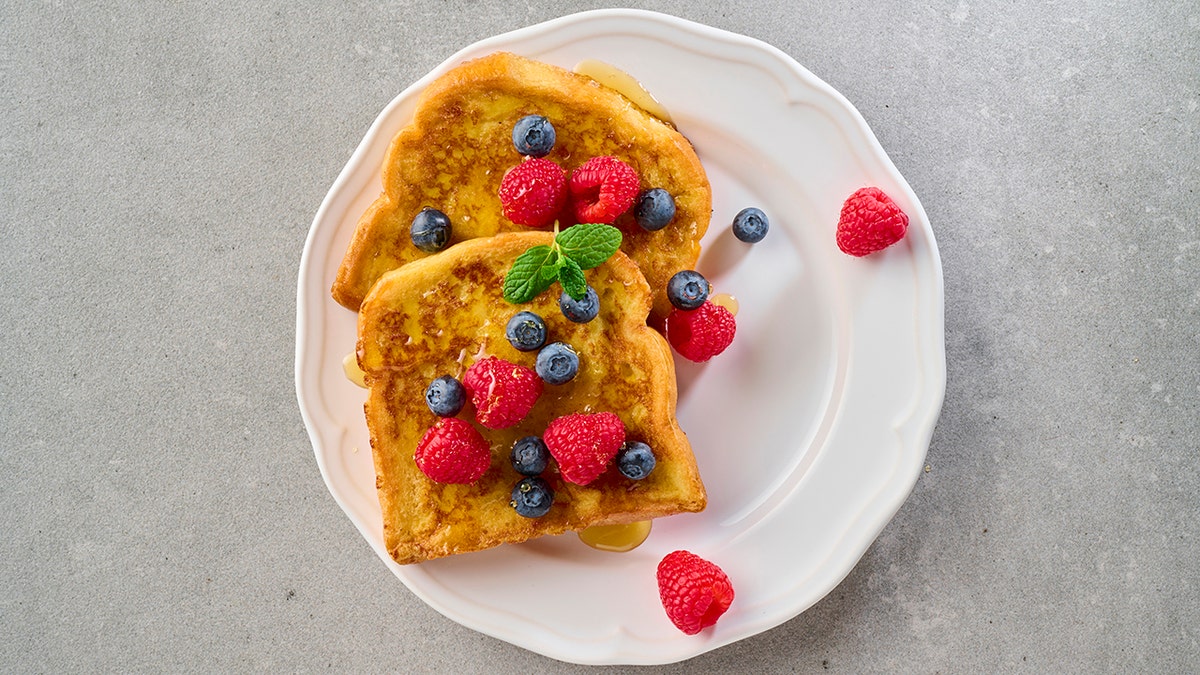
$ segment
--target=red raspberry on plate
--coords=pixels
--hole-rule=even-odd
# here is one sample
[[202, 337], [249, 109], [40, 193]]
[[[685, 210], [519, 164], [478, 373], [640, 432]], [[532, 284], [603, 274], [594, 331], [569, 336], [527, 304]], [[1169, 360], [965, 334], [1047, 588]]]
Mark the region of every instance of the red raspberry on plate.
[[639, 194], [639, 179], [636, 170], [614, 156], [600, 156], [589, 159], [572, 173], [569, 184], [569, 190], [573, 212], [579, 223], [599, 223], [610, 224], [631, 207]]
[[620, 418], [610, 411], [590, 414], [579, 413], [563, 416], [552, 421], [543, 435], [543, 440], [557, 464], [564, 480], [579, 485], [587, 485], [602, 474], [625, 441], [625, 427]]
[[670, 343], [680, 355], [694, 362], [703, 362], [721, 353], [732, 343], [736, 330], [736, 321], [732, 313], [724, 307], [707, 300], [699, 307], [693, 310], [673, 309], [666, 319], [666, 335]]
[[510, 169], [501, 180], [499, 195], [503, 214], [514, 223], [539, 228], [552, 224], [562, 210], [567, 194], [567, 180], [564, 170], [551, 160], [539, 158], [529, 158]]
[[905, 236], [909, 219], [890, 197], [876, 187], [863, 187], [853, 193], [843, 204], [836, 232], [836, 241], [839, 248], [847, 254], [858, 257], [865, 256], [888, 247]]
[[447, 417], [441, 419], [426, 432], [418, 444], [414, 456], [417, 466], [431, 479], [440, 483], [453, 483], [470, 484], [478, 480], [490, 466], [491, 458], [490, 445], [479, 432], [469, 423], [460, 419]]
[[677, 550], [664, 557], [657, 567], [657, 579], [661, 601], [668, 617], [676, 627], [686, 634], [693, 635], [714, 624], [728, 609], [734, 598], [734, 590], [726, 574], [716, 565], [686, 550]]
[[524, 419], [542, 393], [543, 387], [541, 378], [531, 369], [494, 357], [487, 357], [472, 364], [464, 374], [462, 382], [476, 409], [476, 420], [483, 426], [490, 429], [501, 429], [511, 427]]

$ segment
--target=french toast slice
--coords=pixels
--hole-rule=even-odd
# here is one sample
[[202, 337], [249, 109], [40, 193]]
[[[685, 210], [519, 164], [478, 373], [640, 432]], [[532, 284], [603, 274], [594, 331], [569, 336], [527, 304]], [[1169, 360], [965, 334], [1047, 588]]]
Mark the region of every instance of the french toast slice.
[[[711, 188], [705, 172], [689, 141], [669, 125], [645, 112], [619, 93], [583, 75], [509, 53], [501, 52], [463, 63], [432, 82], [419, 97], [413, 120], [392, 140], [382, 168], [382, 193], [361, 217], [330, 292], [336, 301], [356, 311], [374, 282], [385, 272], [430, 255], [413, 246], [408, 233], [414, 216], [426, 206], [443, 211], [453, 223], [450, 244], [503, 232], [527, 230], [503, 217], [498, 196], [499, 184], [506, 171], [523, 160], [512, 144], [512, 126], [524, 115], [537, 114], [547, 117], [556, 129], [557, 142], [548, 157], [570, 172], [594, 156], [614, 155], [632, 166], [639, 174], [641, 190], [661, 186], [674, 196], [677, 211], [673, 222], [657, 232], [647, 232], [637, 225], [630, 210], [614, 222], [624, 232], [623, 250], [638, 263], [653, 292], [653, 324], [659, 326], [671, 308], [665, 293], [666, 283], [677, 271], [694, 268], [711, 215]], [[562, 226], [571, 225], [570, 216], [564, 212]]]
[[[704, 509], [707, 497], [688, 441], [675, 419], [676, 385], [674, 366], [666, 340], [645, 324], [651, 301], [648, 284], [632, 260], [620, 252], [585, 275], [602, 300], [599, 316], [584, 325], [567, 321], [558, 307], [558, 284], [528, 303], [513, 305], [502, 299], [503, 277], [518, 255], [534, 245], [552, 243], [552, 233], [526, 231], [470, 240], [382, 275], [359, 309], [357, 355], [369, 390], [365, 411], [373, 454], [387, 550], [398, 563], [407, 564], [585, 528], [592, 525], [625, 523]], [[537, 352], [519, 352], [506, 340], [504, 327], [512, 315], [524, 309], [541, 315], [548, 326], [548, 342], [564, 341], [579, 353], [580, 367], [576, 378], [562, 385], [548, 385], [525, 420], [505, 430], [489, 430], [476, 423], [470, 401], [457, 416], [472, 423], [491, 444], [492, 460], [487, 472], [474, 484], [438, 484], [416, 466], [413, 452], [424, 433], [439, 420], [426, 405], [424, 394], [429, 381], [446, 374], [459, 378], [472, 363], [491, 355], [532, 369]], [[652, 447], [658, 463], [649, 476], [637, 482], [624, 477], [613, 465], [586, 487], [563, 481], [553, 461], [542, 476], [556, 492], [550, 513], [537, 519], [519, 516], [509, 503], [514, 485], [522, 478], [511, 466], [509, 455], [515, 439], [542, 434], [553, 419], [570, 413], [615, 412], [626, 426], [627, 440], [641, 440]]]

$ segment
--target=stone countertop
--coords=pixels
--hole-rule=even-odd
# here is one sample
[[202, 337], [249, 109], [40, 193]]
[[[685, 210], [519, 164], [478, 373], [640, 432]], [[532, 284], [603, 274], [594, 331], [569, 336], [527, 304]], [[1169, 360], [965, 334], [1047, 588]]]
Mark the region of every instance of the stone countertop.
[[[8, 524], [1, 544], [0, 661], [6, 671], [332, 671], [585, 672], [460, 627], [426, 606], [389, 573], [333, 501], [322, 482], [297, 407], [293, 383], [296, 272], [305, 235], [323, 196], [374, 117], [393, 96], [458, 49], [484, 37], [597, 6], [588, 2], [337, 2], [322, 8], [286, 3], [4, 3], [1, 154], [3, 222], [0, 376], [0, 507]], [[811, 7], [762, 0], [743, 3], [646, 2], [643, 6], [768, 41], [797, 60], [854, 102], [923, 203], [935, 230], [944, 266], [948, 385], [926, 464], [911, 497], [846, 579], [815, 607], [774, 630], [670, 667], [663, 672], [1183, 672], [1200, 665], [1200, 217], [1200, 9], [1187, 3], [1151, 3], [1119, 10], [1099, 3], [825, 3]]]

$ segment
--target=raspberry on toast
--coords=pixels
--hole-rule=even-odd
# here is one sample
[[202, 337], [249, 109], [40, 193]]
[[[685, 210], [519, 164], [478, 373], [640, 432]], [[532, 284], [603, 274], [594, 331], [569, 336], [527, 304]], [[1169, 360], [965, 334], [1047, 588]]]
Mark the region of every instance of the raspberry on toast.
[[[585, 274], [602, 301], [599, 315], [588, 323], [573, 323], [559, 310], [557, 286], [520, 306], [502, 300], [502, 280], [515, 258], [531, 246], [551, 243], [552, 233], [526, 231], [473, 239], [383, 275], [370, 291], [360, 309], [357, 354], [369, 391], [365, 409], [376, 470], [386, 548], [398, 563], [411, 563], [603, 524], [625, 523], [704, 509], [707, 499], [690, 446], [675, 418], [676, 381], [670, 349], [663, 337], [645, 324], [652, 298], [646, 281], [630, 258], [620, 252]], [[413, 451], [426, 431], [439, 421], [425, 403], [424, 392], [430, 381], [445, 374], [460, 378], [473, 363], [494, 356], [531, 368], [537, 353], [517, 351], [506, 337], [506, 325], [513, 315], [525, 309], [543, 317], [551, 340], [567, 343], [580, 355], [579, 373], [566, 384], [548, 386], [526, 417], [511, 427], [495, 430], [476, 426], [491, 446], [492, 460], [484, 475], [472, 484], [445, 484], [430, 480], [415, 464]], [[553, 420], [573, 413], [615, 412], [624, 424], [628, 440], [648, 443], [657, 457], [656, 467], [644, 480], [624, 478], [614, 464], [585, 486], [564, 481], [554, 462], [541, 474], [555, 493], [553, 507], [542, 517], [520, 516], [510, 504], [512, 489], [522, 478], [508, 458], [515, 440], [542, 435]], [[475, 408], [468, 404], [457, 417], [474, 423]]]

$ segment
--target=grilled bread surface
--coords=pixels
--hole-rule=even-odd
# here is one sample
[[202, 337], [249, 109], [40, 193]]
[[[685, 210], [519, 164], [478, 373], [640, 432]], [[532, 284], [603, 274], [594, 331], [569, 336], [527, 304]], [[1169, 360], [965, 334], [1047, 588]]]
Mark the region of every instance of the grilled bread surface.
[[[558, 284], [529, 303], [514, 305], [502, 300], [502, 279], [516, 257], [533, 245], [552, 243], [552, 233], [523, 232], [472, 239], [383, 275], [360, 305], [357, 353], [369, 390], [365, 409], [376, 471], [387, 549], [398, 563], [411, 563], [603, 524], [625, 523], [703, 509], [707, 499], [690, 446], [675, 418], [676, 379], [669, 347], [662, 336], [645, 324], [651, 301], [649, 287], [636, 265], [621, 252], [585, 274], [602, 301], [599, 316], [586, 324], [571, 323], [560, 313]], [[580, 372], [570, 383], [548, 386], [529, 415], [513, 428], [491, 431], [475, 423], [471, 402], [457, 416], [474, 424], [492, 446], [492, 464], [483, 477], [472, 485], [439, 484], [426, 477], [414, 463], [414, 449], [426, 430], [438, 421], [425, 404], [424, 392], [430, 381], [446, 373], [459, 378], [474, 361], [492, 355], [533, 369], [536, 352], [518, 352], [504, 336], [508, 318], [522, 309], [542, 315], [548, 326], [548, 342], [564, 341], [580, 353]], [[543, 475], [557, 495], [549, 514], [537, 519], [524, 518], [509, 505], [512, 488], [522, 477], [510, 465], [509, 454], [515, 439], [543, 433], [550, 421], [564, 414], [602, 412], [615, 412], [626, 425], [627, 439], [647, 442], [657, 457], [656, 469], [642, 481], [627, 480], [612, 464], [599, 479], [583, 487], [562, 481], [553, 462]]]
[[614, 223], [626, 234], [622, 248], [639, 265], [653, 292], [653, 324], [659, 325], [671, 308], [665, 294], [666, 281], [676, 272], [694, 267], [711, 214], [711, 189], [703, 168], [689, 141], [669, 125], [645, 112], [620, 94], [587, 77], [547, 64], [501, 52], [462, 64], [429, 84], [418, 100], [413, 120], [393, 139], [382, 169], [383, 192], [360, 219], [331, 291], [335, 301], [356, 311], [375, 281], [385, 272], [430, 255], [413, 246], [408, 233], [414, 216], [425, 206], [443, 211], [452, 221], [451, 245], [501, 232], [526, 230], [503, 217], [497, 191], [504, 173], [522, 160], [512, 144], [512, 126], [524, 115], [537, 114], [547, 117], [556, 129], [556, 145], [548, 157], [569, 172], [594, 156], [614, 155], [632, 166], [639, 174], [641, 190], [661, 186], [673, 195], [677, 208], [675, 219], [662, 230], [647, 233], [635, 223], [631, 209]]

